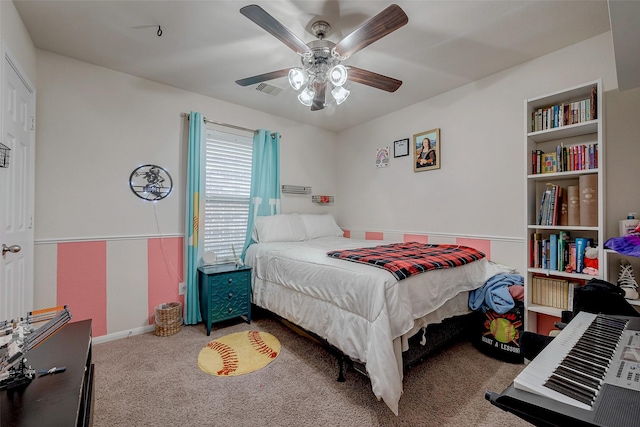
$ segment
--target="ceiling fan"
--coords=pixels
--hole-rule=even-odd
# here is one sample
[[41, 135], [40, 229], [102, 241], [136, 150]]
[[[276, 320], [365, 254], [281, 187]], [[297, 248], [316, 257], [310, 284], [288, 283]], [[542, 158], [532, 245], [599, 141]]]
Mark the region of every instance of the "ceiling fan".
[[250, 5], [240, 8], [241, 13], [271, 34], [301, 56], [302, 68], [296, 67], [279, 70], [237, 80], [237, 85], [248, 86], [288, 75], [291, 86], [297, 90], [302, 89], [298, 97], [301, 103], [311, 107], [312, 111], [322, 110], [326, 105], [326, 97], [327, 87], [329, 83], [333, 88], [330, 92], [339, 105], [349, 96], [349, 91], [342, 86], [347, 80], [366, 85], [389, 92], [394, 92], [401, 86], [402, 81], [370, 71], [351, 66], [345, 66], [340, 63], [355, 53], [408, 23], [408, 17], [398, 5], [392, 4], [359, 27], [336, 44], [323, 38], [331, 27], [326, 21], [318, 21], [312, 24], [311, 30], [318, 39], [306, 44], [258, 5]]

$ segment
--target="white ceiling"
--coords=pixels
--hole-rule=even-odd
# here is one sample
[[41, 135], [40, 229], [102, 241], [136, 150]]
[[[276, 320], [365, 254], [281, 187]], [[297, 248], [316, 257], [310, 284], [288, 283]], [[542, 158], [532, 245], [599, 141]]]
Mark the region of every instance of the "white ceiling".
[[[351, 92], [347, 101], [339, 106], [333, 104], [320, 111], [312, 111], [299, 103], [284, 77], [266, 82], [283, 90], [276, 97], [256, 91], [254, 86], [242, 87], [234, 83], [237, 79], [300, 65], [299, 55], [240, 13], [239, 8], [255, 2], [306, 43], [314, 40], [309, 27], [318, 19], [326, 20], [332, 27], [326, 39], [337, 42], [389, 5], [391, 1], [343, 0], [337, 1], [243, 0], [190, 1], [146, 0], [139, 1], [87, 0], [14, 0], [15, 5], [37, 48], [258, 110], [335, 131], [352, 127], [553, 51], [608, 31], [610, 27], [607, 1], [601, 0], [542, 1], [514, 0], [505, 1], [403, 0], [395, 2], [408, 14], [409, 24], [356, 53], [343, 63], [402, 80], [404, 84], [393, 94], [352, 82], [346, 83]], [[157, 36], [158, 24], [162, 29], [162, 36]]]

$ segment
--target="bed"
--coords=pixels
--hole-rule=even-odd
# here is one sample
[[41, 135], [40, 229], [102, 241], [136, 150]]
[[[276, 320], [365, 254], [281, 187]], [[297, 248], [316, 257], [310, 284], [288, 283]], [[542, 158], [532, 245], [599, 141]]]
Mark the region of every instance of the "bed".
[[253, 303], [324, 339], [350, 358], [363, 364], [370, 379], [374, 395], [385, 402], [396, 415], [401, 394], [403, 373], [402, 352], [408, 350], [409, 338], [430, 324], [469, 313], [468, 292], [481, 286], [498, 271], [499, 266], [483, 258], [459, 267], [428, 271], [399, 280], [387, 270], [373, 266], [330, 257], [326, 254], [331, 251], [377, 246], [385, 242], [349, 239], [342, 236], [343, 232], [335, 223], [331, 215], [288, 214], [257, 218], [253, 235], [254, 243], [246, 250], [245, 263], [253, 267], [252, 299]]

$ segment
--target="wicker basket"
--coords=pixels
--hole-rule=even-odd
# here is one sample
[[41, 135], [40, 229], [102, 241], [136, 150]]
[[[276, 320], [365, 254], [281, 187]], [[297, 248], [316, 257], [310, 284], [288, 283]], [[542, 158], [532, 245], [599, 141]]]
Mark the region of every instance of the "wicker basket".
[[169, 336], [179, 332], [182, 328], [182, 305], [178, 302], [169, 302], [157, 306], [155, 310], [155, 335], [160, 336]]

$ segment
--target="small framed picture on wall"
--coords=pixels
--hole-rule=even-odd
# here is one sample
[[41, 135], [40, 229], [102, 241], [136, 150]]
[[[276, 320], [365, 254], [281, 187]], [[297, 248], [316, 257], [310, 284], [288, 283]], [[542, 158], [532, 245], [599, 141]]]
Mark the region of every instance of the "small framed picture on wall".
[[389, 147], [387, 146], [388, 147], [378, 148], [376, 150], [376, 167], [380, 168], [381, 167], [388, 167], [389, 165]]
[[404, 139], [394, 141], [394, 158], [402, 157], [404, 156], [408, 156], [409, 154], [409, 137]]
[[440, 147], [440, 129], [436, 128], [413, 135], [412, 144], [414, 151], [414, 172], [418, 172], [430, 170], [439, 169], [441, 164]]

